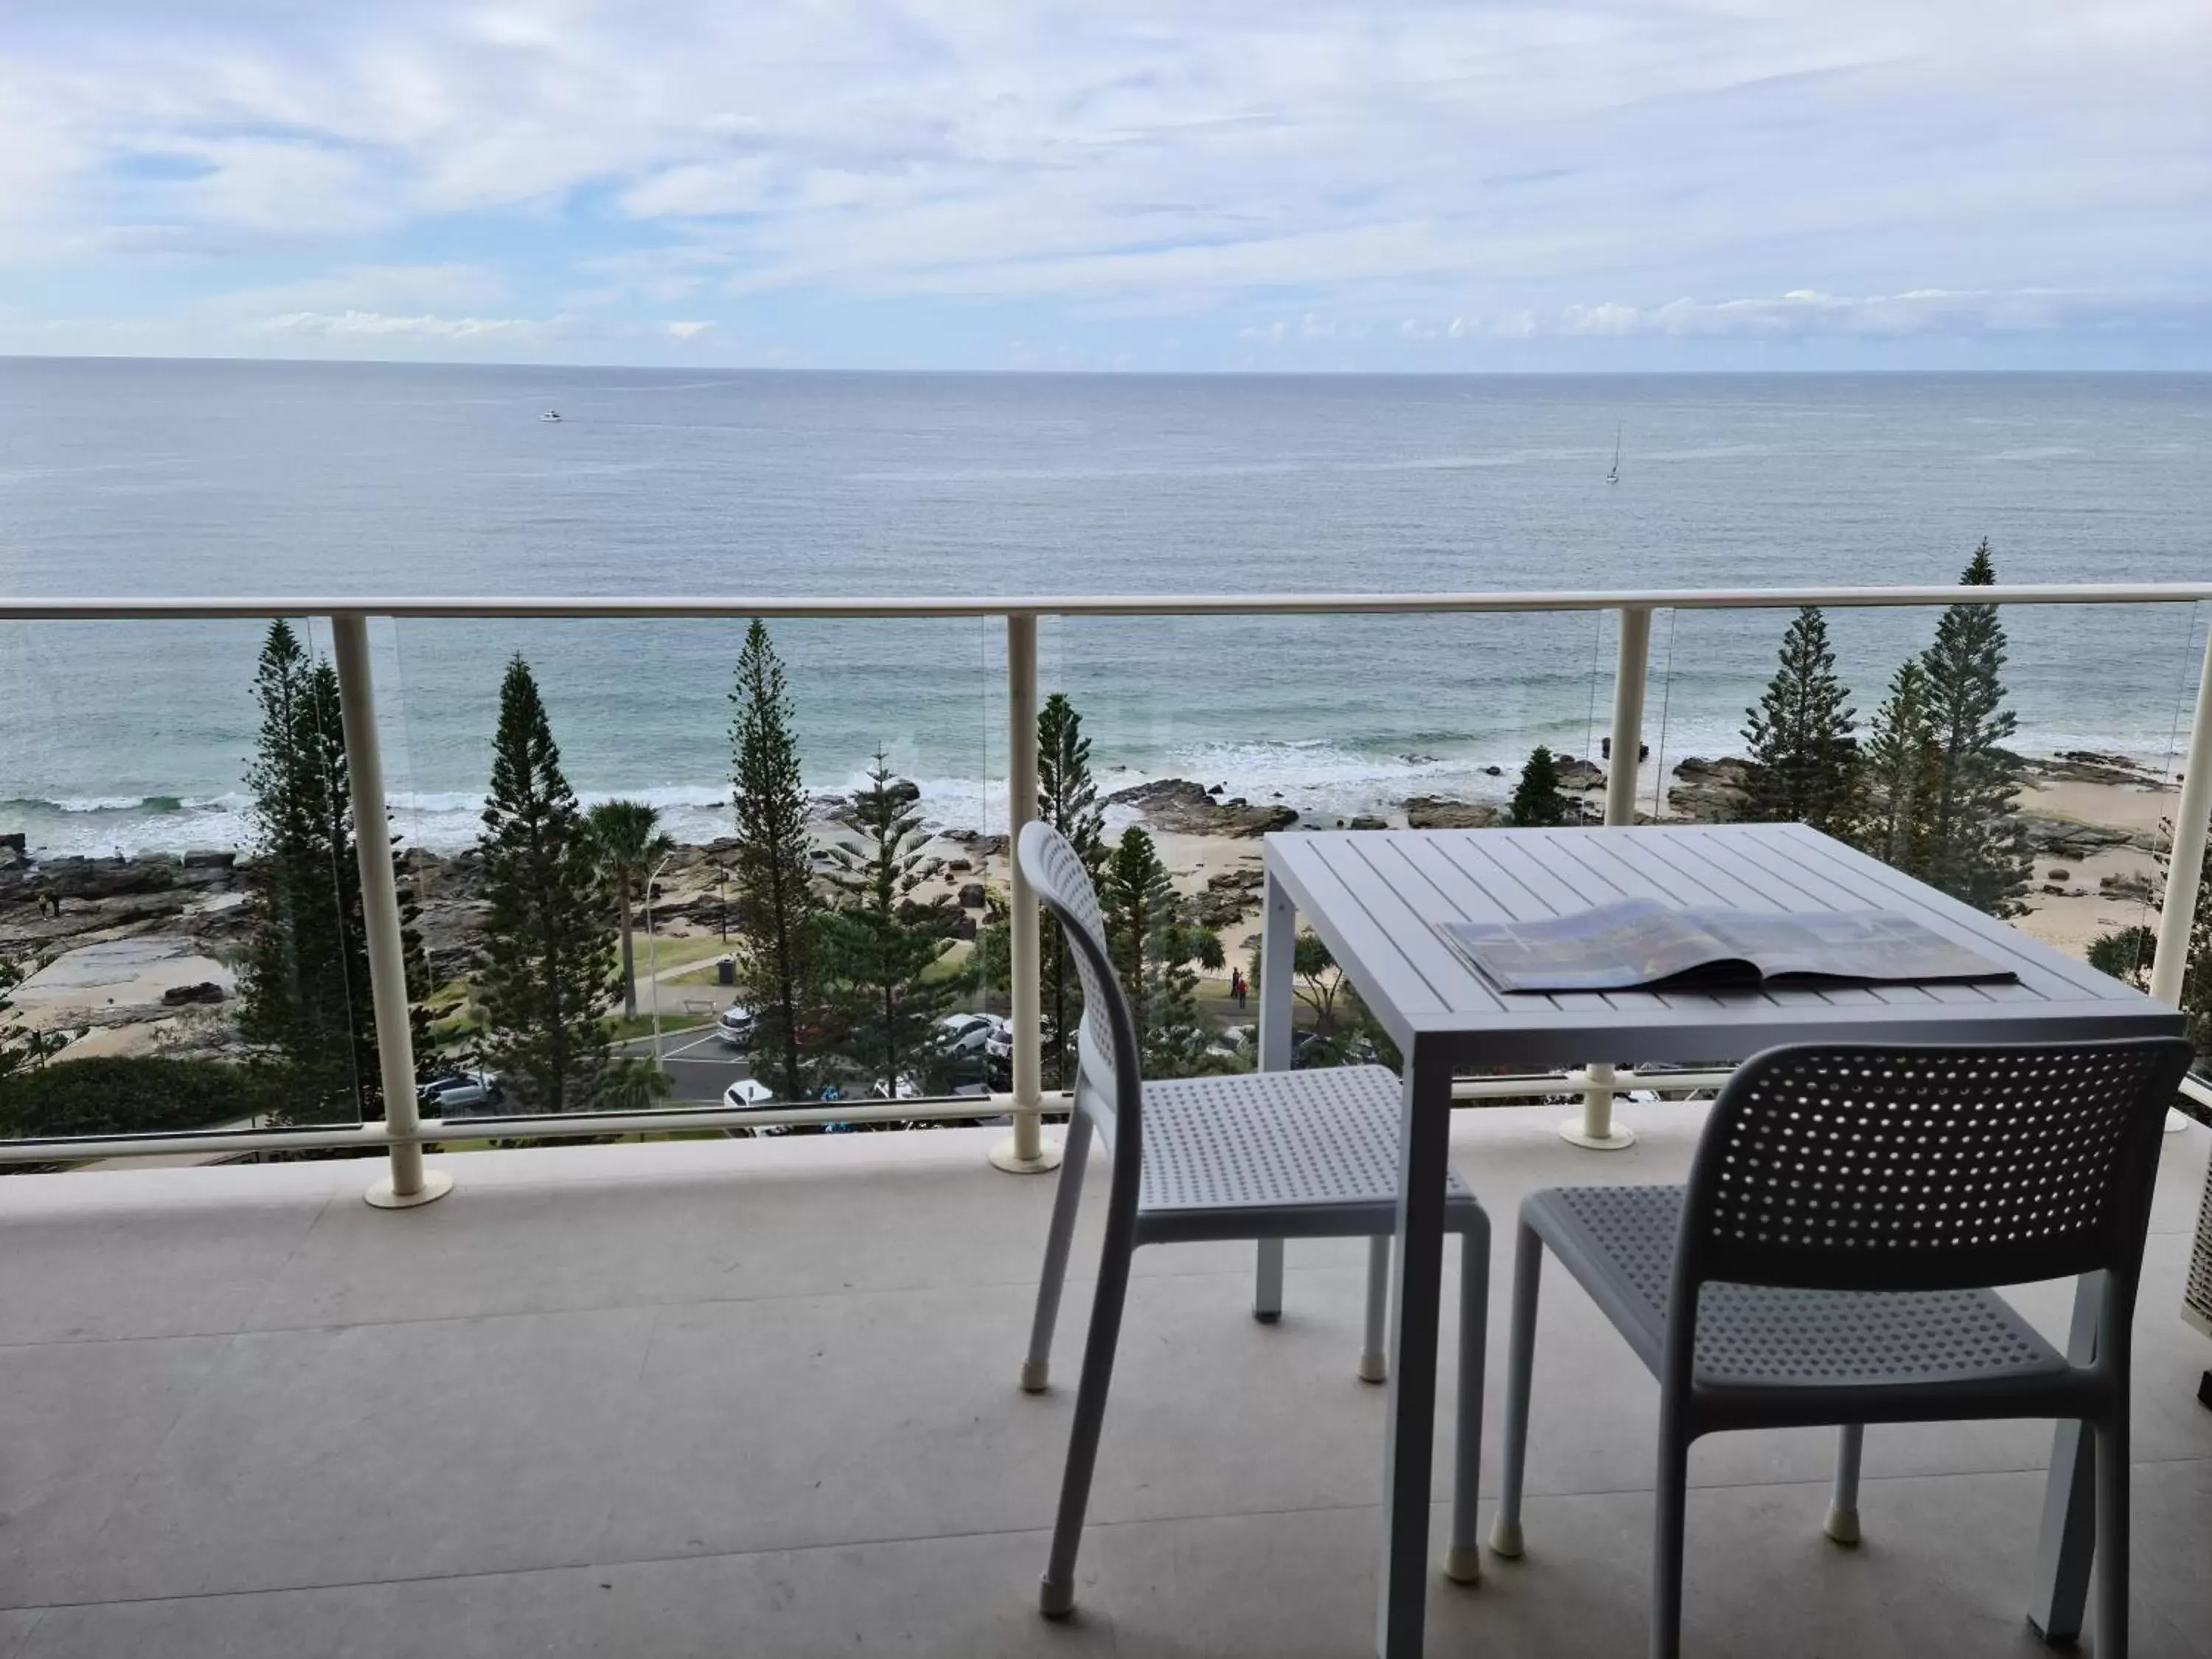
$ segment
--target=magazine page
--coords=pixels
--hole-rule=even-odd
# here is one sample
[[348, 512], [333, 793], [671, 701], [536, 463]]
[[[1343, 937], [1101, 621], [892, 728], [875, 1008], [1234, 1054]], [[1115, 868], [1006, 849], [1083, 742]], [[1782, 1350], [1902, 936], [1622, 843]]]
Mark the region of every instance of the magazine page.
[[1705, 933], [1688, 914], [1648, 899], [1634, 899], [1540, 921], [1437, 923], [1438, 932], [1497, 988], [1510, 993], [1594, 991], [1633, 988], [1693, 975], [1743, 981], [1755, 978], [1757, 971], [1747, 960], [1727, 961], [1731, 951]]
[[1873, 910], [1779, 914], [1701, 908], [1684, 915], [1737, 956], [1755, 963], [1765, 978], [1812, 978], [1875, 983], [1959, 982], [2012, 980], [2015, 975], [1971, 948], [1954, 943], [1907, 916]]

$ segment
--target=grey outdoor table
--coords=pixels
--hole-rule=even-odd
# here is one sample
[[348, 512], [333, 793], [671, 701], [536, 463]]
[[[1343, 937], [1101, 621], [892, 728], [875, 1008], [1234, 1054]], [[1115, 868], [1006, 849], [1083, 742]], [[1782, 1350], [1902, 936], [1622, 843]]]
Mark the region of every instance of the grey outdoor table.
[[[1394, 1272], [1379, 1652], [1387, 1659], [1419, 1655], [1428, 1578], [1427, 1541], [1448, 1134], [1454, 1073], [1603, 1062], [1737, 1062], [1771, 1045], [1796, 1042], [2063, 1041], [2177, 1034], [2183, 1024], [2176, 1012], [1802, 824], [1590, 829], [1274, 833], [1265, 839], [1267, 894], [1260, 991], [1262, 1066], [1289, 1066], [1293, 941], [1300, 915], [1318, 933], [1405, 1057], [1400, 1200]], [[1765, 911], [1879, 908], [1907, 915], [2016, 972], [2017, 983], [1710, 992], [1502, 995], [1493, 991], [1432, 928], [1436, 921], [1538, 919], [1632, 897]], [[2057, 1429], [2031, 1620], [2054, 1644], [2078, 1635], [2090, 1567], [2090, 1442], [2069, 1422]], [[2070, 1346], [2080, 1359], [2094, 1347], [2095, 1297], [2077, 1293]], [[1465, 1172], [1480, 1195], [1481, 1170]]]

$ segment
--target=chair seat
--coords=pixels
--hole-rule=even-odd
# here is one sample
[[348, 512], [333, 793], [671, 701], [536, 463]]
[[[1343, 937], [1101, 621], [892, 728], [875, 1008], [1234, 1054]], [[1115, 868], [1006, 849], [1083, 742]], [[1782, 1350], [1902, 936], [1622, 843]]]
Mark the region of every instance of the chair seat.
[[[1139, 1213], [1396, 1205], [1401, 1091], [1399, 1078], [1384, 1067], [1367, 1066], [1147, 1081], [1143, 1086], [1144, 1139]], [[1449, 1171], [1447, 1203], [1471, 1206], [1474, 1195], [1456, 1171]]]
[[[1857, 1292], [1708, 1283], [1700, 1299], [1694, 1378], [1699, 1387], [1820, 1388], [1979, 1382], [2063, 1373], [2069, 1363], [1995, 1291]], [[1596, 1300], [1656, 1375], [1659, 1369], [1685, 1188], [1645, 1185], [1550, 1188], [1529, 1195], [1522, 1215]]]

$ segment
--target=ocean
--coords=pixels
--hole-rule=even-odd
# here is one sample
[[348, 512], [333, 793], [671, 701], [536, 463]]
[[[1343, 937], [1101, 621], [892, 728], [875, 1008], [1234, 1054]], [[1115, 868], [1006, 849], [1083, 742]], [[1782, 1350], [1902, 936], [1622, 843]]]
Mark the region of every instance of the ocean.
[[[0, 359], [0, 588], [13, 595], [774, 595], [1173, 593], [1949, 583], [1986, 536], [2005, 581], [2184, 580], [2212, 574], [2212, 376], [2074, 374], [1413, 378], [861, 374], [155, 361]], [[1610, 704], [1611, 618], [1576, 616], [1045, 621], [1041, 673], [1082, 709], [1104, 787], [1182, 775], [1328, 820], [1419, 793], [1495, 798], [1533, 743], [1592, 757]], [[378, 623], [373, 631], [388, 776], [402, 835], [433, 848], [470, 840], [485, 782], [499, 676], [516, 651], [532, 662], [577, 789], [654, 800], [687, 839], [727, 833], [728, 685], [743, 623]], [[0, 827], [51, 853], [180, 848], [239, 842], [258, 624], [0, 624]], [[1005, 827], [1003, 624], [904, 620], [778, 623], [811, 787], [844, 789], [879, 749], [943, 825]], [[2192, 694], [2203, 606], [2011, 610], [2009, 684], [2024, 751], [2087, 747], [2166, 761]], [[1645, 732], [1666, 759], [1735, 751], [1788, 616], [1754, 611], [1658, 617]], [[1879, 611], [1832, 617], [1843, 672], [1869, 715], [1894, 665], [1928, 639], [1930, 613]]]

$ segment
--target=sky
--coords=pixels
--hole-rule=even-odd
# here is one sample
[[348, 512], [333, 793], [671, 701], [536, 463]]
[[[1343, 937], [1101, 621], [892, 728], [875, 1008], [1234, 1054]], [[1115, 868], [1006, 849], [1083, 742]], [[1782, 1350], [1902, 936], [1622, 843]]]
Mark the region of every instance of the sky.
[[1433, 372], [2028, 368], [2212, 368], [2212, 0], [752, 0], [686, 4], [653, 0], [6, 0], [0, 6], [0, 352], [830, 368]]

